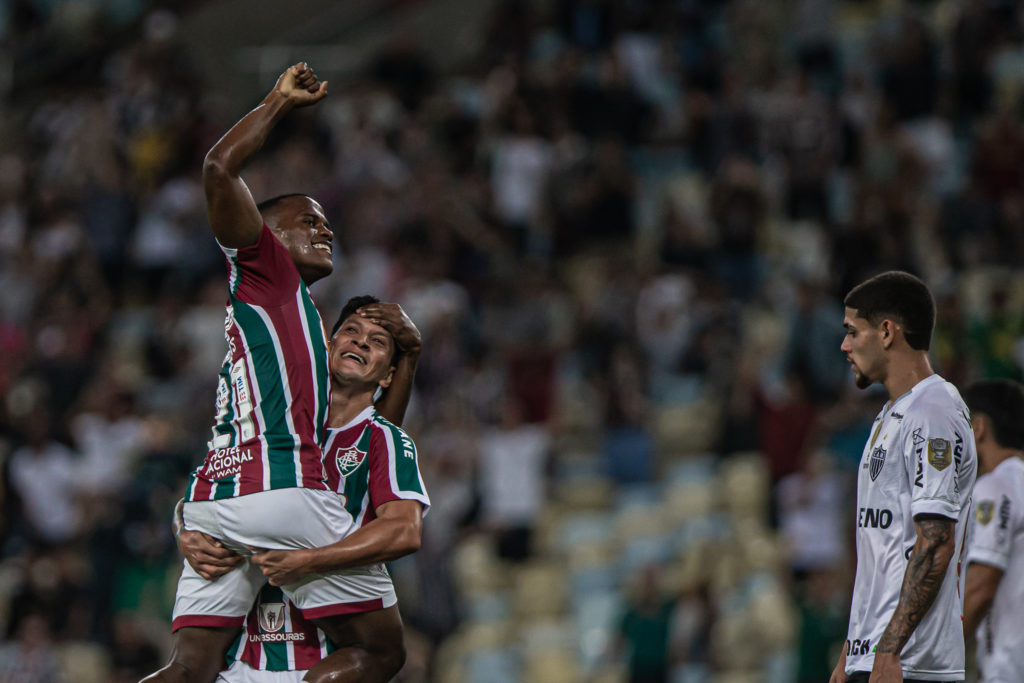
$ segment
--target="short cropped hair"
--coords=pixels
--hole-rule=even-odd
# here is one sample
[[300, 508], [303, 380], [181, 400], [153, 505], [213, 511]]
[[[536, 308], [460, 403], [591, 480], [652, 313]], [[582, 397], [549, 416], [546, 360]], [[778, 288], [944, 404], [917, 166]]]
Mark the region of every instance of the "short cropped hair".
[[972, 414], [985, 415], [991, 423], [994, 440], [1002, 447], [1024, 450], [1024, 385], [1018, 382], [1006, 379], [976, 381], [967, 386], [962, 396]]
[[933, 296], [925, 283], [911, 274], [900, 271], [890, 271], [872, 277], [852, 289], [844, 299], [845, 307], [857, 310], [857, 316], [867, 319], [872, 325], [878, 325], [886, 318], [892, 319], [903, 328], [903, 334], [912, 349], [929, 350], [935, 319], [935, 304]]
[[343, 307], [339, 316], [331, 331], [331, 339], [343, 323], [361, 307], [375, 303], [379, 303], [379, 299], [371, 295], [361, 295], [350, 298]]
[[283, 200], [293, 197], [305, 197], [313, 199], [304, 193], [288, 193], [265, 199], [257, 204], [257, 209], [260, 214], [264, 215]]

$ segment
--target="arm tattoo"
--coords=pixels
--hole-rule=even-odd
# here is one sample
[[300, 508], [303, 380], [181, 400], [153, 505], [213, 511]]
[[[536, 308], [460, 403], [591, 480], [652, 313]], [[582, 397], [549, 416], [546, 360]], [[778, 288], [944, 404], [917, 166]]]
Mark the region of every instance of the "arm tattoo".
[[917, 626], [931, 607], [942, 585], [954, 548], [954, 520], [941, 517], [924, 517], [917, 520], [918, 536], [905, 573], [898, 603], [891, 619], [877, 645], [877, 653], [892, 653], [899, 654]]

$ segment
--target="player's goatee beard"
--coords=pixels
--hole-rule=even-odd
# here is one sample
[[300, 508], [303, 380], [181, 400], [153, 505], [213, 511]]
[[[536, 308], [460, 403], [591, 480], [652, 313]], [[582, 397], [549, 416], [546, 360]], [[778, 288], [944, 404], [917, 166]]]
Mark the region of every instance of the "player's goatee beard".
[[859, 371], [855, 371], [855, 385], [860, 389], [865, 389], [871, 386], [872, 382], [866, 375]]

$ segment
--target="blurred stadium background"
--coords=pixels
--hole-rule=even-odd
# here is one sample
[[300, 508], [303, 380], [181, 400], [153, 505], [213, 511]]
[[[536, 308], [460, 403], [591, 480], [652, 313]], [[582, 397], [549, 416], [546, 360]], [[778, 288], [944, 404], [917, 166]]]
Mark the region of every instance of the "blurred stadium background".
[[392, 566], [408, 631], [409, 663], [399, 680], [453, 683], [652, 681], [734, 683], [826, 681], [844, 635], [852, 573], [853, 471], [881, 394], [856, 391], [840, 350], [841, 294], [864, 277], [894, 267], [918, 273], [933, 287], [940, 307], [932, 355], [939, 371], [957, 384], [979, 377], [1021, 377], [1024, 364], [1024, 14], [1015, 2], [992, 0], [289, 0], [9, 0], [0, 6], [0, 464], [0, 681], [130, 683], [162, 664], [168, 643], [169, 614], [180, 563], [169, 528], [170, 511], [205, 446], [222, 346], [224, 267], [206, 225], [199, 172], [204, 151], [296, 61], [307, 60], [331, 86], [328, 101], [290, 115], [246, 176], [257, 197], [304, 190], [323, 200], [336, 231], [336, 273], [314, 289], [326, 321], [348, 296], [369, 292], [404, 305], [426, 340], [407, 428], [417, 441], [433, 503], [421, 552]]

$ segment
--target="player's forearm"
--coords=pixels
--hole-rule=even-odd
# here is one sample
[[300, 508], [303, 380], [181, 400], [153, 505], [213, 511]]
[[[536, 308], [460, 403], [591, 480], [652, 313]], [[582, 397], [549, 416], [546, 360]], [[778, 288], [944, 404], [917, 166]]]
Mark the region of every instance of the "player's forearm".
[[968, 592], [965, 597], [964, 612], [964, 631], [965, 637], [970, 637], [976, 632], [979, 625], [989, 612], [993, 602], [994, 594], [984, 595]]
[[952, 520], [944, 519], [923, 519], [917, 523], [918, 536], [905, 573], [898, 603], [890, 622], [878, 642], [876, 652], [882, 654], [899, 654], [920, 622], [928, 612], [940, 590], [955, 547]]
[[204, 181], [208, 183], [219, 175], [231, 178], [238, 176], [248, 160], [261, 149], [273, 127], [293, 108], [294, 104], [275, 89], [265, 97], [263, 101], [230, 129], [209, 151], [204, 162]]
[[421, 538], [420, 528], [403, 520], [378, 518], [336, 543], [329, 546], [311, 549], [306, 567], [312, 573], [320, 573], [390, 561], [412, 553], [419, 549]]
[[965, 636], [970, 637], [975, 633], [980, 623], [989, 613], [1002, 577], [1002, 570], [987, 565], [972, 562], [968, 567], [964, 595], [964, 630]]
[[401, 426], [410, 400], [414, 377], [420, 351], [401, 353], [395, 364], [395, 372], [390, 386], [375, 406], [378, 413], [397, 426]]

